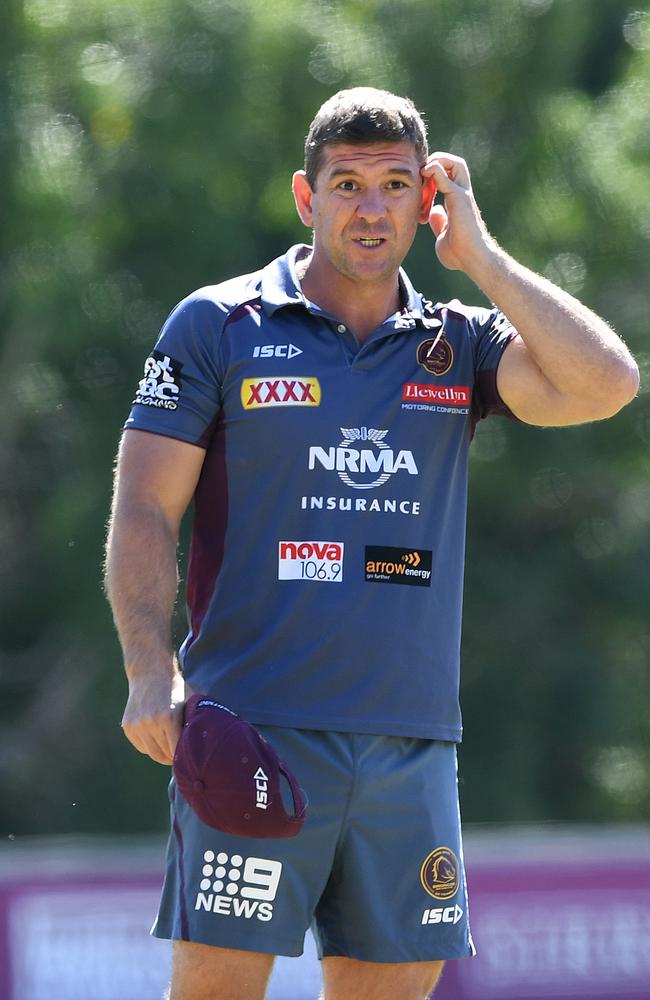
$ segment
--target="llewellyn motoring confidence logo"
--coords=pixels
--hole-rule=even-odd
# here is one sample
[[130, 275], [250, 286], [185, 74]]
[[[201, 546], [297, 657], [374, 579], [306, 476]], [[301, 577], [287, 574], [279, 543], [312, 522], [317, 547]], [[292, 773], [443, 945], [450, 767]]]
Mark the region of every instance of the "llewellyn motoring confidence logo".
[[406, 549], [389, 546], [365, 546], [365, 578], [367, 582], [393, 584], [399, 584], [424, 587], [430, 587], [431, 583], [432, 550], [414, 549]]
[[416, 383], [407, 383], [403, 385], [402, 397], [404, 401], [442, 404], [457, 407], [468, 407], [471, 402], [471, 391], [469, 386], [440, 386]]

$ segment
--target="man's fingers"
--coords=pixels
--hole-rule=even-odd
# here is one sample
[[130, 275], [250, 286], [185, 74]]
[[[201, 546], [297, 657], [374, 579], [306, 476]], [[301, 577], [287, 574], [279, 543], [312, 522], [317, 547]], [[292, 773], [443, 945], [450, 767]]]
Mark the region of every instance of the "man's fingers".
[[423, 176], [433, 176], [438, 189], [443, 195], [453, 191], [455, 185], [469, 190], [471, 186], [469, 171], [466, 163], [462, 158], [443, 152], [436, 152], [431, 155], [422, 169]]
[[423, 168], [423, 173], [426, 169], [427, 173], [423, 176], [428, 176], [432, 177], [436, 185], [437, 191], [444, 196], [451, 194], [461, 186], [456, 184], [447, 171], [440, 162], [434, 161]]
[[432, 207], [429, 217], [429, 224], [436, 237], [438, 237], [444, 233], [448, 226], [448, 218], [445, 210], [440, 204]]
[[183, 715], [184, 703], [175, 704], [166, 722], [165, 727], [165, 739], [167, 751], [169, 755], [169, 764], [173, 761], [175, 750], [183, 725]]
[[165, 765], [171, 764], [171, 760], [167, 749], [163, 747], [157, 739], [149, 733], [144, 736], [135, 732], [128, 726], [123, 726], [123, 730], [130, 743], [142, 754], [148, 756], [156, 762]]
[[137, 723], [123, 721], [122, 727], [126, 737], [139, 752], [149, 756], [158, 763], [165, 765], [171, 765], [174, 751], [180, 729], [173, 723], [170, 715], [165, 719], [156, 719], [142, 720]]
[[170, 766], [172, 763], [172, 758], [167, 751], [162, 748], [158, 742], [154, 742], [148, 749], [144, 751], [151, 759], [160, 764], [166, 766]]
[[183, 722], [183, 709], [187, 693], [182, 675], [175, 672], [168, 676], [156, 674], [132, 677], [129, 683], [129, 695], [122, 720], [122, 727], [126, 736], [136, 749], [162, 765], [171, 765]]

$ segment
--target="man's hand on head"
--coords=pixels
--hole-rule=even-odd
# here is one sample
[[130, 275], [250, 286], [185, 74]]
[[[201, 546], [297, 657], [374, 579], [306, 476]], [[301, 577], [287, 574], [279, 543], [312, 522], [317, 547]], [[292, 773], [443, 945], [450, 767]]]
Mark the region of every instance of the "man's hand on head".
[[444, 204], [433, 204], [429, 217], [429, 224], [436, 238], [436, 253], [442, 265], [449, 269], [470, 272], [473, 261], [488, 253], [493, 242], [486, 228], [473, 195], [469, 171], [466, 162], [461, 158], [445, 152], [435, 152], [429, 156], [421, 171], [423, 178], [433, 178], [438, 192], [444, 197]]

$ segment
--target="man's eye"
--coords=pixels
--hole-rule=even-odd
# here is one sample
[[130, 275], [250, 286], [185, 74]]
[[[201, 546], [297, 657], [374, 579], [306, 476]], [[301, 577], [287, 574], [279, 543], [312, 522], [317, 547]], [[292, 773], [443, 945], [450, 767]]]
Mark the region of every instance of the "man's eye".
[[400, 190], [407, 187], [406, 182], [399, 180], [394, 180], [389, 182], [388, 186], [390, 190]]
[[356, 186], [354, 182], [350, 180], [346, 180], [339, 183], [338, 187], [342, 190], [348, 192], [356, 190]]

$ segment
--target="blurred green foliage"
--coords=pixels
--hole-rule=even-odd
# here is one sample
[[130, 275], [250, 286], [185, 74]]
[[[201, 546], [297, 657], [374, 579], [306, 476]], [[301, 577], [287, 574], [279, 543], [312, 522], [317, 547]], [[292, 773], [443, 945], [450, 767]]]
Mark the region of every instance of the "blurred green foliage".
[[[650, 227], [650, 12], [616, 0], [327, 0], [6, 0], [0, 41], [1, 271], [3, 430], [0, 446], [1, 629], [0, 643], [2, 834], [158, 830], [164, 827], [166, 770], [139, 756], [122, 737], [119, 724], [126, 687], [108, 609], [101, 592], [100, 568], [114, 452], [144, 358], [168, 310], [191, 289], [255, 268], [307, 235], [294, 214], [288, 181], [301, 160], [303, 135], [319, 103], [340, 87], [368, 83], [411, 95], [429, 120], [432, 146], [466, 156], [486, 222], [505, 248], [590, 304], [618, 328], [639, 358], [645, 379], [639, 399], [611, 422], [560, 431], [531, 429], [492, 419], [481, 426], [473, 447], [462, 698], [467, 732], [462, 757], [464, 818], [475, 821], [639, 819], [650, 815], [650, 645], [648, 563], [650, 409], [647, 342]], [[482, 301], [465, 276], [441, 270], [423, 229], [407, 263], [416, 284], [432, 298]]]

